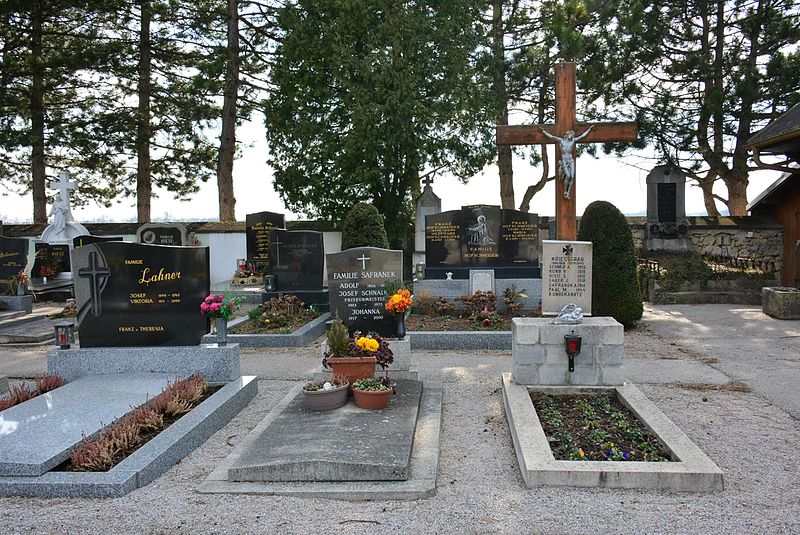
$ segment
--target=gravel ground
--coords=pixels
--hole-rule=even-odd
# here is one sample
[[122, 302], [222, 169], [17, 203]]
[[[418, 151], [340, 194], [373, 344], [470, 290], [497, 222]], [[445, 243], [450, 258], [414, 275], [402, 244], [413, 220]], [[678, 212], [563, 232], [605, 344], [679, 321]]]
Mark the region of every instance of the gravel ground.
[[[800, 533], [800, 468], [795, 446], [800, 442], [799, 423], [778, 407], [708, 367], [707, 357], [666, 341], [645, 328], [626, 333], [626, 357], [636, 363], [627, 374], [725, 473], [725, 492], [707, 495], [597, 489], [542, 488], [524, 489], [501, 403], [500, 372], [512, 369], [509, 352], [415, 352], [412, 358], [424, 377], [437, 376], [445, 382], [438, 490], [434, 498], [409, 502], [349, 502], [281, 497], [197, 494], [194, 489], [290, 389], [294, 382], [318, 366], [317, 347], [294, 350], [243, 351], [243, 371], [261, 375], [258, 397], [228, 425], [154, 483], [123, 498], [109, 500], [0, 498], [0, 533], [373, 533], [379, 531], [407, 533], [722, 533]], [[674, 364], [681, 360], [703, 380], [694, 381]], [[639, 380], [635, 370], [647, 370]]]

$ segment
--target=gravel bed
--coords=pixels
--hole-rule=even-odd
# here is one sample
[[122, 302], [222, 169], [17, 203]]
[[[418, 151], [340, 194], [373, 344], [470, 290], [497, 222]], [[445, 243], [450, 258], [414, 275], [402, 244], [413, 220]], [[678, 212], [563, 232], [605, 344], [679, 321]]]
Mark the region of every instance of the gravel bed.
[[[425, 378], [435, 374], [445, 382], [438, 491], [436, 497], [412, 502], [349, 502], [281, 497], [197, 494], [194, 489], [309, 369], [318, 367], [318, 346], [308, 348], [243, 351], [243, 372], [262, 371], [258, 396], [239, 416], [155, 482], [124, 497], [112, 500], [0, 498], [0, 533], [329, 533], [513, 533], [727, 533], [800, 533], [800, 458], [795, 451], [800, 439], [800, 425], [785, 412], [756, 394], [733, 389], [682, 387], [680, 382], [638, 383], [642, 391], [719, 465], [725, 474], [725, 492], [703, 495], [626, 490], [550, 488], [524, 489], [500, 399], [500, 373], [511, 369], [510, 352], [413, 352], [413, 362]], [[656, 370], [660, 359], [696, 360], [696, 356], [641, 329], [626, 333], [626, 355], [650, 362]]]

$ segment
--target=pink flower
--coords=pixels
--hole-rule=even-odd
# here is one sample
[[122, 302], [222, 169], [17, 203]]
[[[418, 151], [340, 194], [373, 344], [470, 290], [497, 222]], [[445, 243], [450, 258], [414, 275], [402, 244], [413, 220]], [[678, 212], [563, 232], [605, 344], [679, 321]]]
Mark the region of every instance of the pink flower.
[[204, 303], [210, 304], [213, 300], [213, 296], [211, 295], [209, 295], [209, 296], [205, 298]]
[[221, 306], [221, 304], [217, 302], [213, 303], [209, 306], [211, 312], [217, 312], [220, 310]]
[[201, 312], [204, 314], [208, 312], [209, 306], [206, 302], [202, 302], [200, 306]]
[[486, 319], [483, 320], [483, 324], [485, 325], [489, 325], [490, 321], [487, 317]]

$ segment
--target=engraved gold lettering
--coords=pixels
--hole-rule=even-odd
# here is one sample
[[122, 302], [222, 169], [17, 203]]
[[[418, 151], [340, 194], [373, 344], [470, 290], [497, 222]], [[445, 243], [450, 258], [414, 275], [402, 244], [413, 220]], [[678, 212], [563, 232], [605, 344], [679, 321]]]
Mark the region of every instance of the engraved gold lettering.
[[150, 268], [144, 268], [140, 279], [138, 283], [148, 285], [152, 282], [156, 282], [176, 280], [181, 278], [181, 272], [165, 272], [164, 268], [161, 268], [157, 274], [151, 276], [151, 272]]

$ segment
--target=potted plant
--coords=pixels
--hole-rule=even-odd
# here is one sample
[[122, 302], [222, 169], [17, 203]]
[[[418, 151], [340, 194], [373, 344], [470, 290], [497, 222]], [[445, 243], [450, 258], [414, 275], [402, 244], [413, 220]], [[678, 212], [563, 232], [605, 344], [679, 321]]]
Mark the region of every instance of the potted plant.
[[306, 408], [316, 411], [326, 411], [335, 409], [344, 405], [347, 400], [347, 396], [350, 384], [346, 379], [339, 377], [334, 377], [333, 381], [315, 382], [309, 382], [303, 387], [304, 399]]
[[218, 294], [209, 294], [200, 305], [201, 313], [209, 318], [216, 320], [216, 325], [217, 343], [224, 346], [227, 342], [227, 322], [232, 318], [234, 313], [238, 308], [238, 304], [233, 300]]
[[354, 332], [353, 337], [349, 337], [347, 328], [337, 316], [328, 331], [327, 336], [328, 349], [324, 354], [322, 362], [324, 368], [332, 368], [335, 376], [343, 377], [352, 384], [359, 379], [373, 377], [376, 363], [385, 370], [393, 361], [393, 354], [386, 341], [374, 332], [363, 337], [359, 331]]
[[373, 410], [378, 410], [386, 408], [390, 401], [391, 396], [394, 392], [394, 386], [386, 377], [380, 378], [372, 378], [360, 379], [354, 382], [352, 387], [355, 405], [361, 408]]
[[385, 304], [385, 309], [390, 313], [396, 316], [397, 320], [397, 338], [402, 340], [405, 336], [405, 318], [407, 313], [411, 308], [413, 304], [413, 300], [409, 290], [405, 288], [401, 287], [394, 291]]

